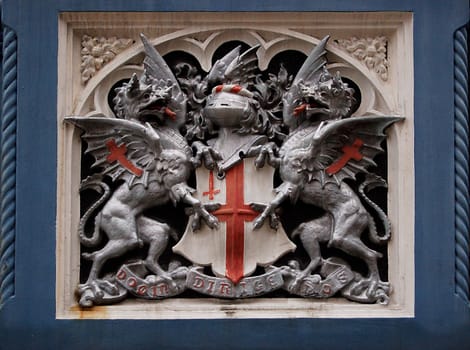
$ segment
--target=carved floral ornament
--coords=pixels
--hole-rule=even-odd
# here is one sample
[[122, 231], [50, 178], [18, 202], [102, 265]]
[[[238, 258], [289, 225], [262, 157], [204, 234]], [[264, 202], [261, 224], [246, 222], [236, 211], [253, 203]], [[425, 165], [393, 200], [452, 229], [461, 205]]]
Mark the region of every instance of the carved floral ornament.
[[[245, 50], [237, 47], [219, 57], [208, 73], [186, 62], [170, 67], [152, 45], [142, 36], [145, 51], [144, 70], [116, 89], [112, 115], [69, 116], [65, 120], [83, 130], [82, 139], [91, 162], [83, 160], [84, 176], [81, 183], [82, 215], [78, 229], [81, 245], [81, 283], [77, 288], [78, 302], [82, 307], [119, 302], [129, 297], [159, 299], [196, 294], [220, 298], [240, 299], [258, 296], [320, 298], [343, 297], [354, 302], [387, 304], [391, 293], [386, 273], [386, 246], [393, 232], [385, 209], [370, 199], [369, 191], [386, 186], [386, 181], [377, 166], [387, 128], [403, 118], [394, 116], [353, 116], [357, 95], [340, 74], [327, 68], [326, 49], [328, 36], [314, 48], [301, 67], [292, 75], [281, 65], [277, 72], [260, 74], [256, 45]], [[86, 54], [100, 66], [112, 54], [98, 55]], [[113, 52], [103, 38], [100, 52]]]
[[[105, 65], [113, 59], [117, 55], [133, 44], [134, 40], [127, 38], [107, 37], [95, 37], [88, 35], [83, 35], [81, 43], [81, 67], [82, 83], [85, 84]], [[353, 37], [346, 39], [335, 39], [334, 42], [340, 47], [365, 64], [371, 70], [378, 74], [383, 81], [388, 81], [388, 73], [389, 63], [387, 59], [387, 38], [383, 36], [361, 38]], [[196, 37], [186, 39], [204, 45], [208, 38], [202, 37], [202, 40]], [[263, 40], [259, 33], [255, 34]]]
[[334, 41], [342, 48], [361, 61], [371, 70], [378, 74], [383, 81], [387, 81], [388, 77], [388, 71], [389, 63], [387, 59], [387, 38], [384, 36], [378, 36], [371, 38], [373, 37], [361, 38], [353, 37], [349, 39], [338, 39]]
[[86, 84], [99, 70], [116, 56], [134, 43], [133, 39], [110, 37], [111, 38], [101, 37], [95, 37], [87, 35], [83, 35], [81, 43], [81, 64], [80, 68], [82, 84]]

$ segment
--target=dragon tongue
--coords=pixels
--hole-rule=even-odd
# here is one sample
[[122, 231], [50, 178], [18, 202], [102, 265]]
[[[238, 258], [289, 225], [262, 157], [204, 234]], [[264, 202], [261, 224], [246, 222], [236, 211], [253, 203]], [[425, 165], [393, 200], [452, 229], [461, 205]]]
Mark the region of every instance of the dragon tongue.
[[169, 108], [170, 107], [165, 107], [164, 110], [165, 115], [166, 115], [171, 118], [169, 119], [175, 120], [176, 118], [176, 113]]

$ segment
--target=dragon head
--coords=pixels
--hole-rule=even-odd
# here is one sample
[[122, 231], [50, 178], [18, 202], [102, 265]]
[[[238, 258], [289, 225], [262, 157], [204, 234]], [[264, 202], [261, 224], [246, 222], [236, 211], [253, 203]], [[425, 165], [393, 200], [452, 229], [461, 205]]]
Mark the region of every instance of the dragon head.
[[156, 121], [162, 124], [170, 124], [178, 118], [184, 117], [185, 111], [185, 97], [175, 85], [170, 80], [156, 79], [145, 72], [139, 80], [135, 72], [129, 81], [116, 89], [116, 96], [113, 101], [115, 104], [115, 113], [118, 118], [133, 120], [148, 121]]
[[312, 51], [305, 61], [295, 77], [290, 88], [283, 96], [283, 119], [285, 124], [292, 130], [303, 124], [306, 120], [317, 121], [332, 119], [339, 119], [347, 117], [352, 114], [355, 101], [354, 96], [354, 89], [350, 88], [341, 78], [338, 71], [334, 76], [327, 69], [326, 46], [330, 36], [325, 36]]
[[338, 72], [334, 76], [324, 67], [317, 81], [311, 84], [299, 82], [295, 92], [298, 96], [295, 104], [286, 106], [291, 111], [285, 111], [285, 113], [291, 113], [296, 117], [304, 116], [308, 119], [314, 118], [323, 119], [340, 119], [348, 116], [351, 112], [352, 107], [355, 101], [354, 96], [354, 90], [349, 87], [347, 83], [343, 82]]

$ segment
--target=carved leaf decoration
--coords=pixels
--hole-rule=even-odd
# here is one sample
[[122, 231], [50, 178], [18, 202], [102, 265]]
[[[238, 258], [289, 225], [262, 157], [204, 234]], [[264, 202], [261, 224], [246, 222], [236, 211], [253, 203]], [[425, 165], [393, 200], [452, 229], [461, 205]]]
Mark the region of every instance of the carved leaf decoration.
[[388, 81], [388, 71], [389, 63], [387, 59], [387, 38], [383, 36], [379, 36], [373, 38], [369, 37], [365, 38], [361, 38], [353, 37], [349, 39], [339, 39], [335, 41], [340, 47], [348, 52], [353, 56], [361, 61], [371, 70], [378, 74], [383, 81]]
[[368, 168], [375, 165], [374, 158], [383, 151], [381, 144], [386, 137], [385, 129], [394, 122], [404, 119], [402, 117], [388, 116], [369, 116], [367, 117], [354, 117], [326, 122], [319, 125], [308, 127], [299, 131], [298, 135], [294, 134], [286, 142], [281, 149], [281, 154], [285, 153], [287, 149], [298, 147], [296, 152], [301, 164], [301, 171], [307, 174], [309, 181], [318, 180], [323, 186], [327, 183], [334, 183], [339, 186], [343, 180], [349, 178], [354, 179], [358, 173], [368, 173]]
[[96, 161], [92, 166], [101, 175], [108, 176], [114, 181], [120, 179], [126, 181], [130, 188], [140, 183], [146, 188], [151, 181], [160, 181], [161, 174], [156, 170], [159, 163], [159, 157], [163, 149], [178, 149], [185, 153], [189, 158], [192, 153], [185, 140], [172, 129], [168, 128], [155, 129], [148, 123], [144, 125], [134, 121], [101, 116], [89, 117], [72, 116], [65, 118], [65, 121], [73, 124], [85, 131], [81, 138], [88, 144], [85, 153], [90, 153]]
[[94, 75], [121, 52], [131, 46], [134, 42], [132, 39], [111, 37], [110, 38], [100, 37], [94, 37], [87, 35], [83, 35], [81, 45], [82, 45], [81, 54], [81, 65], [80, 67], [82, 84], [86, 84]]

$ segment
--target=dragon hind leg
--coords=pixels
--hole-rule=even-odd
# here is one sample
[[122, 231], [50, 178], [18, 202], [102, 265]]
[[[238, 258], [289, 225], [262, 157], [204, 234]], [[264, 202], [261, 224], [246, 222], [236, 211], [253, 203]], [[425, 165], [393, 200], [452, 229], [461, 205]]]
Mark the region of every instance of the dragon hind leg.
[[[369, 214], [359, 201], [359, 199], [352, 196], [333, 212], [334, 218], [334, 229], [330, 240], [328, 246], [337, 248], [352, 256], [356, 257], [364, 261], [368, 268], [368, 276], [365, 280], [368, 282], [369, 286], [367, 294], [373, 294], [378, 287], [382, 282], [379, 275], [377, 260], [382, 257], [382, 254], [368, 247], [361, 239], [361, 235], [365, 229], [369, 227]], [[345, 191], [349, 190], [343, 185], [342, 190]]]
[[97, 280], [102, 267], [106, 261], [112, 258], [121, 256], [128, 251], [138, 246], [139, 246], [139, 241], [136, 237], [136, 239], [122, 239], [112, 240], [108, 241], [106, 245], [100, 250], [91, 254], [87, 255], [93, 262], [88, 279], [87, 283]]
[[169, 236], [172, 232], [170, 227], [166, 224], [142, 216], [137, 219], [137, 223], [139, 235], [143, 241], [149, 244], [149, 248], [145, 263], [146, 267], [153, 273], [159, 276], [166, 276], [167, 272], [162, 269], [158, 262], [159, 258], [166, 248], [169, 240]]
[[320, 248], [320, 242], [328, 241], [332, 230], [332, 220], [331, 216], [327, 214], [319, 218], [299, 225], [292, 233], [292, 237], [299, 236], [303, 246], [310, 258], [310, 262], [307, 267], [298, 274], [295, 280], [291, 285], [291, 289], [294, 290], [298, 289], [303, 280], [313, 272], [317, 267], [323, 263]]

